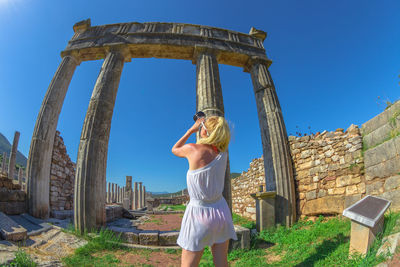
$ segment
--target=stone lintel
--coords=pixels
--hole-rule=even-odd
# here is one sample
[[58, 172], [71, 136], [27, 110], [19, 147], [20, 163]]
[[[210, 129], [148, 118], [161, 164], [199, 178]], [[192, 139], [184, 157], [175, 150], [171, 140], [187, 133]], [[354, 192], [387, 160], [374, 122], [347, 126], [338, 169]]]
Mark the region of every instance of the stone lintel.
[[60, 54], [61, 57], [63, 58], [67, 56], [69, 56], [75, 60], [77, 66], [80, 65], [80, 64], [82, 61], [80, 57], [79, 52], [78, 50], [71, 50], [69, 51], [62, 51]]
[[73, 28], [74, 32], [82, 32], [86, 30], [91, 27], [91, 21], [89, 17], [88, 19], [80, 21], [74, 24]]
[[264, 41], [267, 36], [267, 33], [264, 31], [257, 29], [253, 27], [252, 26], [249, 32], [249, 35], [258, 39], [262, 41]]

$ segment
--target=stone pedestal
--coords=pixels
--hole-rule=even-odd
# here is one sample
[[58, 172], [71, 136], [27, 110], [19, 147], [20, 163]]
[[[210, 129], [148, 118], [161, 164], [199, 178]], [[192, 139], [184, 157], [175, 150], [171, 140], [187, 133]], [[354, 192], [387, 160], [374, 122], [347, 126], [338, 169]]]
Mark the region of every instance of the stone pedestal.
[[377, 234], [383, 230], [384, 218], [383, 215], [373, 228], [369, 227], [358, 222], [354, 220], [351, 220], [351, 234], [350, 241], [349, 254], [353, 254], [357, 252], [365, 255], [375, 239]]
[[268, 192], [258, 192], [250, 195], [256, 200], [256, 228], [258, 232], [259, 232], [268, 228], [275, 226], [275, 201], [276, 193], [275, 191], [272, 191]]

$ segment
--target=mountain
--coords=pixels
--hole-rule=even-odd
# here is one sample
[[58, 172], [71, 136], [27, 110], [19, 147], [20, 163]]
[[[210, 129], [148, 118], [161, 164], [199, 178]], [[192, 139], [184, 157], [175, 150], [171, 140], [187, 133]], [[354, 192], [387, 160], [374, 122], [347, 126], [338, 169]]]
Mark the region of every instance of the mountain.
[[[0, 133], [0, 154], [2, 158], [3, 151], [7, 153], [7, 158], [9, 158], [11, 150], [12, 145], [3, 134]], [[16, 163], [22, 166], [26, 167], [27, 163], [27, 159], [22, 153], [18, 151], [17, 154], [16, 159]]]
[[166, 191], [160, 192], [150, 192], [149, 190], [149, 194], [150, 193], [153, 195], [167, 194], [171, 194], [170, 193]]

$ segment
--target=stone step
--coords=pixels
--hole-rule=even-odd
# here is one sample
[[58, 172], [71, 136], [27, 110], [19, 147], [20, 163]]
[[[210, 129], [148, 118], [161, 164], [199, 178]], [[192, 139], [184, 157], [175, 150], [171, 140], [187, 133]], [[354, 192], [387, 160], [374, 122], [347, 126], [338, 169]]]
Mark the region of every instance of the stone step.
[[24, 213], [20, 215], [8, 215], [10, 218], [23, 227], [28, 231], [26, 235], [31, 236], [37, 235], [43, 232], [47, 231], [52, 228], [52, 226], [44, 221], [44, 220], [39, 219], [32, 216], [27, 213]]
[[[396, 101], [396, 102], [383, 112], [364, 123], [361, 128], [361, 133], [365, 136], [371, 133], [389, 122], [392, 118], [398, 114], [399, 114], [400, 108], [400, 100]], [[397, 117], [397, 123], [398, 121], [398, 117]]]
[[25, 240], [27, 237], [27, 229], [22, 226], [16, 222], [7, 215], [2, 212], [0, 212], [0, 235], [4, 240], [11, 241], [18, 241]]

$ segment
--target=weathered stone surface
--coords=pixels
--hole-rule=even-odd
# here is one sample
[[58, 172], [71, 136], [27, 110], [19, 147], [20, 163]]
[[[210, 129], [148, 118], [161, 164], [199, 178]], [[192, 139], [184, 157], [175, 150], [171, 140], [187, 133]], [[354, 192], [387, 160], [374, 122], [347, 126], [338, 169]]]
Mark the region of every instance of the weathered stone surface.
[[250, 247], [250, 230], [247, 228], [241, 226], [235, 225], [234, 224], [235, 231], [238, 238], [238, 240], [231, 240], [233, 249], [249, 249]]
[[366, 185], [366, 193], [367, 195], [378, 194], [383, 193], [383, 183], [382, 181], [379, 181], [369, 184]]
[[400, 187], [400, 175], [398, 175], [390, 177], [385, 180], [384, 187], [385, 191], [390, 191], [399, 187]]
[[0, 202], [0, 211], [6, 213], [4, 214], [13, 215], [21, 214], [27, 212], [27, 208], [26, 203], [25, 201], [21, 202]]
[[262, 41], [251, 35], [231, 31], [223, 29], [200, 25], [168, 23], [134, 23], [124, 23], [91, 27], [77, 35], [71, 40], [62, 55], [68, 54], [72, 51], [78, 51], [82, 60], [93, 60], [103, 58], [106, 56], [107, 47], [111, 46], [117, 43], [125, 46], [131, 50], [136, 56], [144, 57], [169, 58], [192, 60], [193, 51], [193, 47], [197, 45], [212, 47], [220, 51], [219, 59], [219, 63], [242, 67], [246, 66], [248, 55], [258, 56], [262, 58], [266, 58], [263, 46]]
[[82, 130], [81, 138], [77, 158], [76, 169], [74, 209], [74, 226], [82, 232], [86, 229], [98, 228], [106, 224], [106, 213], [105, 209], [106, 195], [105, 196], [106, 180], [107, 152], [112, 116], [121, 74], [125, 59], [124, 51], [111, 50], [107, 55], [103, 63], [102, 68], [95, 85], [89, 105]]
[[8, 241], [4, 240], [0, 240], [0, 264], [1, 266], [5, 265], [8, 266], [15, 258], [15, 254], [18, 250], [18, 246]]
[[27, 230], [21, 226], [2, 212], [0, 212], [0, 236], [4, 239], [10, 241], [18, 241], [25, 240], [27, 237]]
[[357, 194], [355, 195], [345, 196], [344, 207], [344, 209], [348, 208], [350, 206], [360, 200], [361, 200], [361, 194]]
[[139, 238], [141, 246], [142, 245], [158, 245], [159, 243], [159, 235], [158, 231], [156, 232], [152, 231], [154, 232], [147, 231], [149, 232], [145, 231], [147, 232], [143, 232], [139, 233]]
[[28, 180], [27, 187], [28, 201], [29, 205], [28, 207], [29, 213], [38, 218], [48, 218], [50, 210], [49, 205], [50, 168], [51, 162], [51, 158], [54, 140], [58, 119], [66, 93], [76, 67], [80, 63], [72, 56], [65, 56], [62, 61], [54, 77], [50, 84], [40, 110], [33, 133], [29, 154], [27, 166], [28, 166], [27, 173]]
[[344, 207], [344, 197], [340, 196], [336, 197], [337, 196], [326, 196], [326, 197], [310, 200], [306, 202], [302, 211], [302, 214], [307, 215], [332, 214], [339, 214], [343, 211]]
[[179, 232], [175, 231], [173, 232], [168, 232], [164, 233], [160, 232], [159, 235], [159, 245], [163, 246], [176, 245], [178, 244], [176, 242], [179, 235]]
[[394, 211], [399, 211], [400, 209], [400, 189], [399, 189], [392, 191], [383, 193], [381, 196], [381, 197], [390, 201], [391, 201], [391, 204], [390, 209]]

